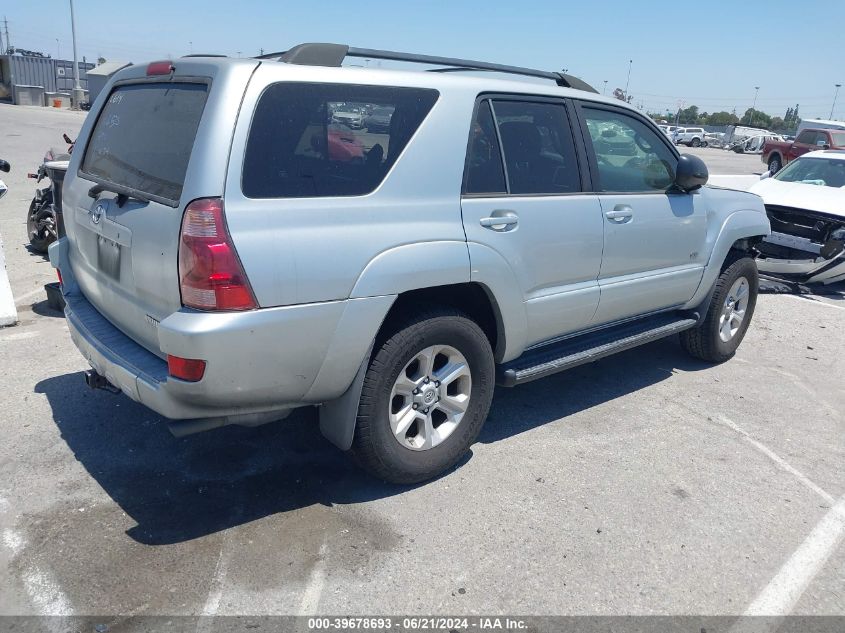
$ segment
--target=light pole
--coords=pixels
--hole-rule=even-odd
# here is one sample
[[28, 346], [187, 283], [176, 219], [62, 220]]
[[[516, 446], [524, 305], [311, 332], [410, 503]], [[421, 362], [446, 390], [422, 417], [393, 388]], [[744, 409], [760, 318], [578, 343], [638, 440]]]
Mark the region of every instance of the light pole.
[[627, 78], [626, 82], [626, 86], [624, 95], [627, 102], [628, 96], [628, 91], [630, 79], [632, 63], [632, 60], [629, 60], [629, 66]]
[[606, 93], [606, 89], [608, 81], [609, 80], [603, 80], [604, 86], [602, 94], [605, 95]]
[[751, 118], [750, 123], [753, 127], [755, 113], [756, 109], [756, 102], [758, 94], [759, 89], [760, 87], [759, 86], [755, 86], [755, 95], [752, 107]]
[[74, 14], [73, 5], [73, 0], [69, 0], [70, 4], [72, 29], [73, 55], [74, 81], [74, 86], [72, 98], [72, 109], [77, 110], [79, 109], [79, 105], [83, 97], [84, 92], [81, 86], [79, 76], [79, 68], [77, 58], [77, 51]]
[[835, 88], [836, 88], [830, 115], [829, 119], [833, 120], [833, 116], [839, 89], [841, 86], [841, 84], [835, 84]]

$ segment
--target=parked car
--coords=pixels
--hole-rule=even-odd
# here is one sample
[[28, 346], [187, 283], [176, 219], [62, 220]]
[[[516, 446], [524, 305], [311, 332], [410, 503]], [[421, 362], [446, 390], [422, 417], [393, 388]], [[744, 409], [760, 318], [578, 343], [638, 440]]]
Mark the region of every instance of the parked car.
[[353, 129], [363, 129], [365, 116], [362, 110], [356, 109], [342, 109], [333, 112], [332, 117], [333, 122], [346, 125]]
[[827, 284], [845, 280], [845, 151], [840, 150], [812, 151], [792, 161], [774, 176], [763, 179], [748, 189], [763, 198], [773, 231], [758, 247], [761, 253], [758, 262], [759, 269], [770, 275], [797, 282]]
[[701, 142], [701, 145], [705, 147], [723, 147], [723, 134], [717, 133], [713, 133], [705, 132], [704, 137]]
[[[60, 270], [69, 333], [92, 368], [85, 376], [89, 386], [116, 389], [169, 419], [170, 430], [179, 436], [228, 424], [255, 425], [279, 419], [296, 407], [318, 405], [321, 432], [379, 478], [404, 483], [426, 480], [455, 465], [475, 441], [488, 414], [495, 385], [515, 386], [675, 333], [689, 354], [712, 363], [731, 359], [751, 322], [759, 284], [752, 249], [770, 230], [761, 198], [747, 193], [706, 187], [707, 168], [698, 157], [682, 155], [652, 121], [627, 104], [602, 96], [582, 81], [561, 73], [484, 65], [484, 75], [342, 67], [348, 55], [448, 65], [440, 58], [315, 44], [298, 46], [276, 59], [186, 58], [129, 67], [114, 75], [83, 124], [64, 184], [68, 234], [50, 247], [50, 261]], [[366, 149], [363, 160], [336, 160], [320, 148], [328, 132], [327, 103], [359, 103], [394, 109], [388, 137]], [[452, 59], [454, 67], [477, 68], [483, 63]]]
[[761, 160], [768, 166], [769, 173], [774, 174], [791, 161], [804, 154], [821, 149], [845, 149], [845, 130], [823, 129], [815, 129], [809, 128], [801, 131], [793, 142], [781, 140], [767, 140], [762, 148]]
[[760, 134], [744, 137], [738, 137], [734, 135], [732, 142], [728, 143], [724, 148], [737, 153], [762, 154], [764, 150], [765, 144], [770, 142], [777, 143], [783, 140], [779, 135], [770, 133], [766, 134]]
[[[6, 161], [0, 158], [0, 172], [9, 172], [11, 168], [10, 164]], [[8, 192], [8, 188], [4, 182], [0, 179], [0, 199]]]
[[391, 118], [393, 114], [393, 110], [388, 107], [378, 107], [373, 109], [373, 112], [365, 120], [366, 127], [368, 132], [389, 132]]
[[688, 146], [697, 147], [701, 145], [705, 137], [704, 129], [699, 127], [690, 127], [686, 128], [677, 128], [673, 133], [673, 141], [677, 144], [683, 144]]

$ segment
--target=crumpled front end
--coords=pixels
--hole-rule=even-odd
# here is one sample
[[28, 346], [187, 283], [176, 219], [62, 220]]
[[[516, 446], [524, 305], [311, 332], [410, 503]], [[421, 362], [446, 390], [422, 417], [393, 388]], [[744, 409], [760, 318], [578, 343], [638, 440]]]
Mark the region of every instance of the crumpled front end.
[[773, 231], [758, 247], [761, 253], [758, 259], [758, 267], [761, 272], [789, 281], [828, 284], [845, 280], [845, 217], [813, 211], [766, 204], [766, 209]]

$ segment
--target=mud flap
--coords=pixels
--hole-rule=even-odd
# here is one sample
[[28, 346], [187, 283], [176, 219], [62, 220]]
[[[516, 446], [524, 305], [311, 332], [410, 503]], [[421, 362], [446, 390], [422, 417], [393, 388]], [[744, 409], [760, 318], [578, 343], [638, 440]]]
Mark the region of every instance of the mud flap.
[[320, 430], [323, 436], [343, 451], [349, 450], [352, 445], [357, 417], [357, 412], [364, 381], [372, 351], [371, 345], [350, 386], [345, 393], [335, 400], [324, 403], [319, 407], [319, 422]]

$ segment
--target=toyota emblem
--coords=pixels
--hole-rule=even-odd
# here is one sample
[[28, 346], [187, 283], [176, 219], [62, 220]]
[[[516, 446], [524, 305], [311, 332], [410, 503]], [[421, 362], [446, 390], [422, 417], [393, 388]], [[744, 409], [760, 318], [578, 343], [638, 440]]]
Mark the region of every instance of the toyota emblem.
[[105, 208], [101, 205], [97, 205], [93, 211], [91, 216], [91, 220], [95, 225], [100, 223], [101, 218], [105, 212]]

